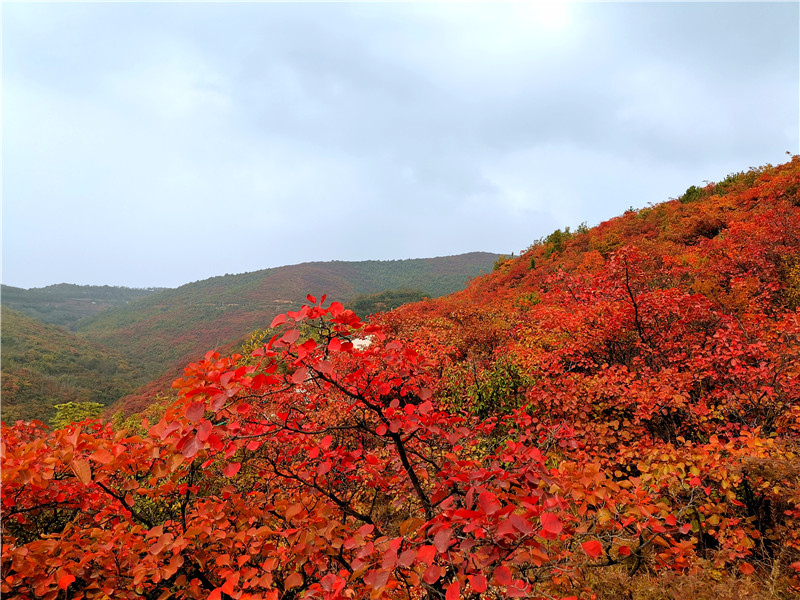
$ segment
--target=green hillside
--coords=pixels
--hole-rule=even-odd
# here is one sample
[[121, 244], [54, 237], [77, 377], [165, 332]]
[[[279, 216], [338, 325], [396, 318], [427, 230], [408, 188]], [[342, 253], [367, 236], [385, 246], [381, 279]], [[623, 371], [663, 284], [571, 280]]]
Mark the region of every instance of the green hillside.
[[134, 300], [147, 296], [163, 288], [136, 289], [126, 287], [77, 285], [64, 283], [40, 288], [25, 289], [2, 284], [0, 299], [3, 305], [14, 309], [45, 322], [63, 326], [73, 330], [78, 320], [97, 314], [113, 306], [123, 306]]
[[415, 302], [422, 301], [430, 295], [419, 290], [409, 289], [395, 289], [386, 291], [376, 294], [367, 294], [358, 296], [354, 298], [347, 304], [347, 308], [349, 308], [362, 318], [365, 318], [375, 313], [391, 311], [405, 304]]
[[55, 412], [52, 405], [65, 402], [82, 402], [91, 401], [109, 405], [132, 389], [131, 378], [134, 372], [129, 365], [118, 353], [104, 349], [58, 326], [46, 324], [12, 309], [2, 306], [2, 404], [0, 408], [2, 420], [10, 423], [20, 419], [34, 419], [49, 422]]

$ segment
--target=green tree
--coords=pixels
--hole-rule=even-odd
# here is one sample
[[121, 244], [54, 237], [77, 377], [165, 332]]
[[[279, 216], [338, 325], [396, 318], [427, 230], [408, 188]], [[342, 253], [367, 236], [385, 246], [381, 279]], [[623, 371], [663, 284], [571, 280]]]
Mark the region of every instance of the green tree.
[[51, 422], [54, 429], [61, 429], [72, 423], [79, 422], [88, 419], [100, 418], [106, 406], [96, 402], [68, 402], [55, 405], [56, 413]]

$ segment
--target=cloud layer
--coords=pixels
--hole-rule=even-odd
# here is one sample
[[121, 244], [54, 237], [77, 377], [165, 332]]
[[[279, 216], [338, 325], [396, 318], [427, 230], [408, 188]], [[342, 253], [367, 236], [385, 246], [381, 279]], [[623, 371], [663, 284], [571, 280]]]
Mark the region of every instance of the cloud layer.
[[453, 254], [475, 250], [517, 252], [557, 227], [597, 223], [634, 206], [663, 201], [690, 186], [759, 164], [781, 162], [799, 151], [798, 5], [729, 3], [467, 4], [121, 4], [11, 4], [4, 6], [3, 283], [28, 287], [63, 282], [169, 287], [215, 275], [314, 260], [389, 259]]

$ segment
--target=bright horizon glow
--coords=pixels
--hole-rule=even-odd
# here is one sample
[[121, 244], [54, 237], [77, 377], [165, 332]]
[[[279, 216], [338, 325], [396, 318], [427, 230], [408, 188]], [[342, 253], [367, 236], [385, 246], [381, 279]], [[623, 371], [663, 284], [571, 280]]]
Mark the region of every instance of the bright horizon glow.
[[551, 0], [547, 1], [523, 2], [515, 4], [515, 8], [526, 21], [533, 23], [543, 29], [551, 35], [556, 36], [564, 33], [572, 23], [571, 15], [572, 3], [565, 0]]

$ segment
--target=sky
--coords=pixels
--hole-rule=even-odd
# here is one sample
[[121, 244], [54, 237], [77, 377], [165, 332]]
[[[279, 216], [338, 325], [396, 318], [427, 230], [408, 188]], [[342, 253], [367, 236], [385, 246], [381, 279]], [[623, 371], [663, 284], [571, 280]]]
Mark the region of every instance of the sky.
[[49, 3], [2, 3], [2, 283], [28, 288], [60, 283], [172, 287], [213, 276], [318, 260], [383, 260], [451, 255], [474, 251], [518, 253], [557, 228], [594, 225], [626, 211], [680, 196], [689, 187], [768, 163], [781, 164], [800, 151], [800, 3]]

